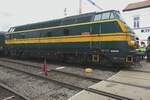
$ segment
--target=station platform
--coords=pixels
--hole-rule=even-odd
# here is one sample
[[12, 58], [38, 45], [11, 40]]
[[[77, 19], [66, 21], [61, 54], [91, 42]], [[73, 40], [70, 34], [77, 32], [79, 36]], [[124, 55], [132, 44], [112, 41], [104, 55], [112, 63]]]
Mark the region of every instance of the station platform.
[[89, 88], [82, 91], [70, 98], [68, 99], [71, 100], [119, 100], [117, 99], [122, 100], [150, 100], [150, 63], [148, 63], [144, 62], [140, 68], [135, 68], [128, 70], [122, 70], [108, 79], [106, 80], [104, 80], [94, 85], [89, 87]]

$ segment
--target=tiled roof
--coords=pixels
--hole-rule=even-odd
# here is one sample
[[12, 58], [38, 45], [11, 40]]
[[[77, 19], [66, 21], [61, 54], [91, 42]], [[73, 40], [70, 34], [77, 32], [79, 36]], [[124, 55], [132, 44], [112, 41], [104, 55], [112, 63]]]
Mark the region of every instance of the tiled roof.
[[128, 11], [138, 9], [150, 7], [150, 0], [145, 0], [145, 1], [134, 3], [129, 4], [123, 11]]

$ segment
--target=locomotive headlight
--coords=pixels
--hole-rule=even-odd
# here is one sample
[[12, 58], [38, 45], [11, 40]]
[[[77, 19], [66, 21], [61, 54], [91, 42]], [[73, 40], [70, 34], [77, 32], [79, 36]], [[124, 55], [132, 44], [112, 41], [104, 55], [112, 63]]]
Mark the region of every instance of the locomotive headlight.
[[135, 46], [136, 44], [137, 43], [133, 40], [132, 40], [128, 42], [129, 46]]

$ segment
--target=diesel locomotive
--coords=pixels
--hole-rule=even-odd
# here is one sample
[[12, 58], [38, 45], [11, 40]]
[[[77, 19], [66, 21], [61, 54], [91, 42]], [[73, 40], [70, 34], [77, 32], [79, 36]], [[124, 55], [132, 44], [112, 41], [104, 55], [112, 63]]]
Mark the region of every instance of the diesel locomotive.
[[5, 54], [13, 57], [17, 57], [40, 58], [45, 58], [47, 59], [67, 62], [81, 63], [92, 64], [102, 64], [106, 65], [111, 64], [132, 64], [135, 60], [136, 50], [137, 46], [135, 34], [132, 31], [123, 20], [119, 12], [115, 10], [107, 10], [109, 11], [95, 12], [72, 16], [59, 19], [36, 23], [19, 26], [11, 27], [9, 31], [6, 35], [5, 46]]

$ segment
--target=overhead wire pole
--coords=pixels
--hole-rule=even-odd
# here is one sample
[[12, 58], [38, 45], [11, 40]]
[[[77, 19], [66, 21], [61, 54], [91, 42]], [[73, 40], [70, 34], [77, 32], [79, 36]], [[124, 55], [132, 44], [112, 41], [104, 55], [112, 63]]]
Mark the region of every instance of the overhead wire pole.
[[67, 8], [65, 8], [64, 11], [64, 15], [66, 18], [67, 14]]

